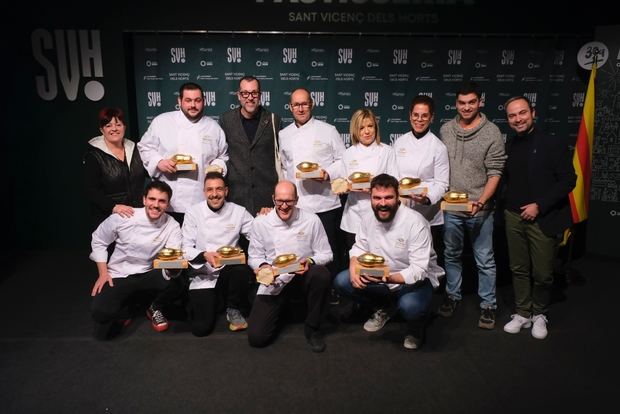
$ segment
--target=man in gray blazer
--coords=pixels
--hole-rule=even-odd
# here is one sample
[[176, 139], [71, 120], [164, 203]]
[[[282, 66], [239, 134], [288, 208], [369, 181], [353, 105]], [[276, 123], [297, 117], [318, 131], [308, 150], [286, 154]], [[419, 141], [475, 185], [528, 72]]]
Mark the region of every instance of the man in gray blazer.
[[229, 200], [246, 208], [252, 215], [256, 215], [263, 207], [273, 207], [272, 192], [278, 181], [278, 177], [275, 166], [275, 148], [278, 132], [281, 126], [281, 118], [265, 109], [260, 103], [261, 91], [259, 80], [253, 76], [245, 76], [240, 79], [239, 89], [237, 93], [240, 106], [221, 115], [219, 119], [220, 126], [224, 130], [228, 146], [229, 159], [227, 163], [227, 177], [229, 189]]

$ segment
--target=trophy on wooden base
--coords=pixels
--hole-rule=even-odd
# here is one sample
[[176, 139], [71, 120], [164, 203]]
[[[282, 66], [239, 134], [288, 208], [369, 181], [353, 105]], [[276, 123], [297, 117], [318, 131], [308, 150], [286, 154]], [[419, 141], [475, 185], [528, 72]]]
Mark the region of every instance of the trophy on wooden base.
[[420, 187], [421, 179], [417, 178], [407, 177], [403, 177], [399, 182], [399, 196], [422, 195], [426, 195], [428, 191], [428, 187]]
[[356, 260], [355, 271], [361, 276], [366, 276], [374, 278], [381, 278], [382, 282], [386, 282], [389, 275], [389, 268], [385, 264], [385, 259], [381, 256], [368, 252], [357, 257]]
[[158, 254], [157, 258], [153, 261], [153, 267], [156, 269], [186, 269], [188, 266], [188, 261], [183, 258], [183, 253], [181, 249], [171, 248], [163, 248]]
[[296, 171], [296, 178], [299, 179], [324, 178], [325, 173], [323, 169], [319, 168], [319, 164], [311, 162], [304, 161], [304, 162], [299, 163], [296, 167], [298, 171]]
[[197, 169], [197, 164], [193, 162], [191, 155], [183, 154], [175, 154], [171, 159], [176, 163], [175, 165], [176, 171], [193, 171]]
[[272, 284], [276, 276], [288, 273], [293, 273], [304, 270], [304, 266], [299, 261], [296, 254], [282, 254], [277, 256], [274, 260], [271, 268], [265, 268], [258, 270], [256, 281], [264, 285], [268, 285]]
[[215, 257], [215, 266], [218, 267], [225, 265], [244, 264], [246, 263], [246, 258], [241, 248], [232, 246], [223, 246], [216, 250], [219, 255], [218, 257]]
[[443, 200], [440, 206], [441, 210], [448, 211], [452, 211], [471, 212], [472, 210], [473, 203], [468, 200], [468, 194], [464, 192], [450, 191], [443, 196]]
[[353, 172], [348, 178], [350, 182], [350, 189], [370, 189], [370, 184], [372, 177], [370, 173], [364, 172]]
[[206, 167], [205, 173], [214, 172], [221, 173], [219, 174], [223, 173], [223, 168], [215, 164], [212, 164]]

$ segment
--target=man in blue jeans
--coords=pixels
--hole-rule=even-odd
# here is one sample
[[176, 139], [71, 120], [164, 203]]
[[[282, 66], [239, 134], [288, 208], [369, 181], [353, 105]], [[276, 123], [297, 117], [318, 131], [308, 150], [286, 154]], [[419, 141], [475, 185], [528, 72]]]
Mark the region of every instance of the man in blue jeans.
[[481, 311], [478, 326], [484, 329], [493, 329], [495, 325], [496, 293], [496, 269], [493, 246], [493, 198], [499, 183], [506, 159], [504, 144], [500, 131], [480, 110], [482, 104], [480, 91], [474, 82], [465, 82], [458, 90], [456, 96], [457, 116], [443, 125], [440, 130], [440, 136], [448, 151], [450, 170], [450, 190], [467, 193], [473, 203], [472, 212], [444, 212], [444, 262], [447, 280], [445, 300], [437, 312], [443, 317], [452, 317], [461, 299], [462, 265], [462, 256], [465, 233], [469, 237], [478, 271], [478, 291], [481, 301], [480, 305]]
[[[376, 310], [372, 316], [364, 325], [365, 331], [374, 332], [379, 331], [396, 311], [400, 311], [407, 324], [407, 330], [403, 345], [406, 349], [418, 349], [423, 342], [425, 322], [429, 313], [433, 291], [439, 284], [438, 278], [445, 273], [437, 264], [429, 224], [421, 214], [407, 207], [401, 207], [398, 195], [398, 180], [387, 174], [380, 174], [371, 180], [371, 208], [363, 219], [354, 244], [350, 252], [350, 262], [349, 269], [339, 273], [334, 282], [336, 291], [368, 306], [375, 306]], [[371, 252], [384, 258], [390, 272], [385, 280], [360, 274], [356, 270], [357, 257], [366, 252]]]

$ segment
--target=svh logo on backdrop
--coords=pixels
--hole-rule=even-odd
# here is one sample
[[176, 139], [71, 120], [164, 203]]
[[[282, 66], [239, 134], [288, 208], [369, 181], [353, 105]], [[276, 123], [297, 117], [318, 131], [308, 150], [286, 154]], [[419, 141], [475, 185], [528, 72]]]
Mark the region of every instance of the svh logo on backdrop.
[[266, 107], [269, 106], [270, 106], [270, 91], [261, 91], [261, 105]]
[[176, 47], [170, 49], [171, 61], [173, 63], [185, 63], [186, 61], [186, 55], [185, 48], [183, 47]]
[[52, 32], [41, 28], [33, 31], [31, 35], [31, 42], [33, 57], [45, 71], [45, 75], [35, 76], [35, 81], [37, 93], [42, 100], [53, 101], [58, 95], [58, 86], [59, 80], [66, 97], [69, 101], [75, 101], [78, 95], [78, 91], [82, 78], [95, 78], [84, 82], [83, 91], [85, 97], [92, 101], [98, 101], [102, 99], [105, 93], [105, 89], [101, 81], [103, 77], [102, 56], [99, 30], [69, 30], [57, 29]]
[[448, 65], [461, 65], [462, 61], [462, 49], [452, 49], [448, 50]]
[[514, 64], [515, 56], [515, 50], [513, 49], [503, 49], [501, 53], [501, 59], [500, 64], [504, 66], [508, 65], [512, 65]]
[[150, 91], [152, 92], [147, 92], [147, 105], [150, 107], [156, 107], [154, 106], [160, 107], [162, 103], [161, 98], [161, 92], [157, 91]]
[[338, 60], [337, 60], [339, 64], [351, 64], [353, 60], [353, 49], [351, 48], [339, 48], [337, 51], [338, 56]]
[[346, 148], [350, 147], [351, 145], [351, 134], [349, 133], [341, 133], [340, 135], [344, 143]]
[[365, 100], [364, 102], [364, 106], [369, 107], [378, 107], [379, 103], [379, 92], [365, 92], [364, 95]]
[[522, 95], [525, 97], [530, 101], [532, 108], [534, 108], [536, 107], [537, 99], [537, 92], [527, 92]]
[[395, 64], [405, 65], [407, 64], [408, 56], [408, 49], [394, 49], [393, 52], [393, 58], [392, 63]]
[[227, 62], [230, 63], [242, 63], [241, 48], [237, 47], [230, 47], [228, 48], [227, 49]]
[[285, 63], [297, 63], [297, 48], [283, 48], [282, 51], [282, 62]]
[[323, 107], [325, 104], [325, 92], [323, 91], [312, 91], [311, 94], [311, 100], [312, 98], [314, 105], [312, 106], [317, 107]]
[[216, 95], [215, 91], [204, 91], [203, 97], [204, 99], [205, 106], [216, 106]]
[[573, 97], [572, 106], [574, 108], [579, 108], [583, 107], [585, 98], [585, 92], [576, 92], [578, 93], [573, 93]]

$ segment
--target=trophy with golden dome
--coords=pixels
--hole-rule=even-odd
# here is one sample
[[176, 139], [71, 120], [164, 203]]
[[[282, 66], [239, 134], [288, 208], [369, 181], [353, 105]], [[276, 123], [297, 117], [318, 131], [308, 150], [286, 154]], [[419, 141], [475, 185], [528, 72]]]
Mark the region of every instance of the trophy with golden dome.
[[297, 170], [295, 175], [297, 179], [311, 179], [318, 178], [323, 179], [325, 175], [325, 171], [320, 167], [318, 163], [306, 161], [300, 163], [296, 165]]
[[296, 254], [290, 253], [286, 254], [279, 254], [274, 260], [271, 267], [265, 267], [259, 270], [256, 278], [258, 282], [264, 285], [268, 285], [272, 284], [276, 276], [288, 273], [295, 273], [304, 269], [304, 265], [301, 264]]
[[227, 245], [228, 246], [223, 246], [217, 249], [218, 257], [217, 255], [214, 260], [216, 268], [224, 265], [245, 264], [246, 260], [245, 254], [241, 248]]
[[407, 177], [403, 177], [399, 182], [399, 195], [401, 196], [422, 195], [426, 195], [428, 191], [428, 187], [424, 187], [420, 186], [421, 182], [422, 182], [420, 178]]
[[197, 164], [193, 160], [191, 155], [185, 154], [179, 154], [172, 155], [171, 159], [175, 162], [176, 171], [195, 171], [197, 168]]
[[448, 191], [443, 197], [440, 208], [445, 211], [452, 211], [471, 212], [473, 203], [468, 199], [468, 195], [466, 192]]
[[157, 257], [152, 264], [155, 269], [186, 269], [188, 266], [188, 261], [183, 258], [183, 250], [176, 248], [171, 248], [165, 247], [159, 251]]
[[382, 282], [386, 282], [389, 275], [389, 267], [385, 263], [384, 257], [369, 252], [368, 252], [356, 257], [355, 271], [361, 276], [366, 276], [374, 278], [381, 278]]

